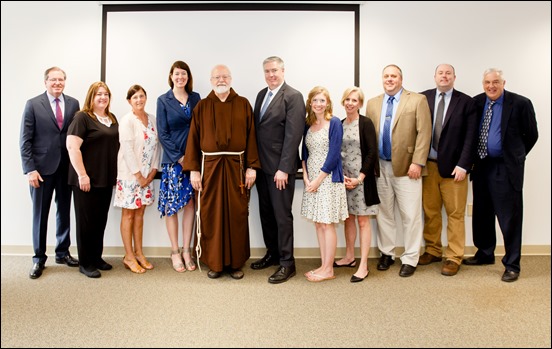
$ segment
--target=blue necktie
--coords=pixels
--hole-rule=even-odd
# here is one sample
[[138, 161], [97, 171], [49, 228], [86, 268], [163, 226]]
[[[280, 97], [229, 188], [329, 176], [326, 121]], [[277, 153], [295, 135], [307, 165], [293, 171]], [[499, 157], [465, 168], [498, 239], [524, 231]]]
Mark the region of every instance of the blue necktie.
[[488, 135], [491, 121], [492, 117], [492, 107], [496, 101], [490, 101], [484, 117], [481, 129], [478, 146], [478, 154], [481, 159], [484, 159], [488, 154], [487, 149], [488, 151]]
[[386, 112], [382, 138], [382, 155], [385, 160], [391, 160], [391, 144], [390, 129], [393, 112], [393, 104], [394, 96], [390, 96], [387, 102], [388, 103]]
[[260, 119], [261, 121], [266, 111], [273, 95], [272, 91], [269, 91], [268, 96], [265, 102], [262, 106], [260, 114]]

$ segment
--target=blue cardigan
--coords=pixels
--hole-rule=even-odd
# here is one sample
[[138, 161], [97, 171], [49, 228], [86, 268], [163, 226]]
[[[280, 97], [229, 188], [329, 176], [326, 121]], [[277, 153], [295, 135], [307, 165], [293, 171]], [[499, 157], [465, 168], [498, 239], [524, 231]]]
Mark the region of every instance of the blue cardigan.
[[201, 98], [199, 94], [195, 92], [190, 93], [188, 99], [190, 107], [189, 115], [186, 116], [179, 102], [174, 95], [174, 91], [170, 90], [157, 98], [157, 113], [156, 113], [158, 137], [161, 145], [163, 149], [162, 164], [171, 163], [175, 163], [184, 155], [191, 122], [192, 112], [194, 108]]
[[[321, 169], [321, 171], [332, 175], [332, 182], [344, 182], [343, 168], [341, 154], [341, 149], [343, 134], [343, 127], [340, 119], [335, 116], [331, 117], [329, 131], [329, 150], [325, 162]], [[306, 164], [308, 157], [308, 150], [306, 146], [305, 137], [310, 126], [306, 125], [303, 136], [302, 151], [302, 159]]]

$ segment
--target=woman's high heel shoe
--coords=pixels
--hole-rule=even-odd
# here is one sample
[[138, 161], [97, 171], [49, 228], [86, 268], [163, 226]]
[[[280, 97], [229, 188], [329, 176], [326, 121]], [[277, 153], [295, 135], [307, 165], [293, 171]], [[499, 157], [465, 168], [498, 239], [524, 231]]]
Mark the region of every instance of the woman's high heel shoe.
[[123, 261], [123, 263], [125, 267], [125, 268], [130, 270], [134, 273], [141, 274], [146, 272], [146, 269], [142, 268], [139, 263], [135, 260], [127, 260], [124, 256]]
[[135, 257], [139, 264], [145, 269], [150, 270], [154, 268], [154, 266], [148, 261], [144, 255], [135, 255]]
[[[186, 268], [188, 271], [192, 271], [196, 270], [196, 266], [197, 267], [191, 255], [191, 249], [190, 247], [186, 249], [183, 246], [182, 251], [182, 257], [185, 264]], [[185, 254], [188, 254], [190, 257], [190, 262], [186, 262], [186, 260], [184, 257]]]
[[171, 255], [170, 257], [172, 262], [172, 266], [175, 271], [181, 273], [186, 271], [186, 269], [182, 261], [182, 258], [180, 254], [180, 252], [178, 249], [174, 251], [171, 251]]

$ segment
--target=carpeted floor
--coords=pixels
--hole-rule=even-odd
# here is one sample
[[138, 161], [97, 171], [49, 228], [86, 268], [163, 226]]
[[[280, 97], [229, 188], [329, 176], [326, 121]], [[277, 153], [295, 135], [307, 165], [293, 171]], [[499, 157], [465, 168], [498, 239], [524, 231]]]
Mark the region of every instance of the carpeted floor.
[[352, 284], [349, 280], [354, 268], [335, 269], [337, 279], [320, 283], [309, 283], [302, 274], [318, 265], [318, 259], [297, 259], [297, 276], [286, 283], [278, 285], [268, 284], [267, 279], [276, 268], [254, 271], [246, 265], [244, 280], [233, 280], [227, 275], [215, 280], [207, 279], [207, 269], [179, 274], [173, 271], [168, 258], [151, 259], [156, 268], [140, 276], [124, 269], [120, 258], [105, 258], [116, 267], [103, 273], [101, 279], [90, 279], [79, 273], [78, 269], [56, 264], [50, 258], [43, 276], [35, 281], [28, 278], [31, 257], [1, 255], [1, 347], [10, 347], [542, 347], [551, 348], [551, 256], [522, 256], [522, 272], [518, 282], [506, 283], [500, 280], [503, 268], [498, 257], [494, 266], [462, 266], [457, 276], [449, 277], [440, 275], [440, 263], [419, 267], [412, 278], [399, 278], [400, 261], [384, 272], [376, 270], [377, 259], [369, 259], [370, 275], [364, 282]]

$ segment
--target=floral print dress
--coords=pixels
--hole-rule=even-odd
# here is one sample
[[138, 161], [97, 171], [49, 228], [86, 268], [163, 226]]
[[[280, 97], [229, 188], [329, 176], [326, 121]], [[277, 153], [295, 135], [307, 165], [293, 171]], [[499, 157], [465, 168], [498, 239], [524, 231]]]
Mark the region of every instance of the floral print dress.
[[[145, 187], [141, 187], [137, 180], [128, 180], [118, 179], [117, 182], [114, 202], [114, 206], [130, 209], [136, 209], [141, 207], [144, 205], [149, 205], [153, 203], [155, 199], [153, 181]], [[148, 127], [143, 126], [144, 144], [141, 160], [141, 173], [146, 178], [151, 171], [154, 155], [158, 145], [159, 147], [157, 133], [151, 119], [148, 117]]]
[[[330, 173], [322, 182], [320, 186], [316, 192], [310, 192], [304, 191], [301, 209], [301, 215], [306, 218], [318, 223], [330, 224], [339, 222], [345, 220], [348, 216], [346, 190], [343, 182], [338, 183], [332, 182], [332, 177]], [[305, 140], [309, 153], [307, 161], [308, 178], [312, 181], [318, 176], [325, 162], [329, 149], [329, 125], [313, 133], [310, 128], [306, 135]]]

